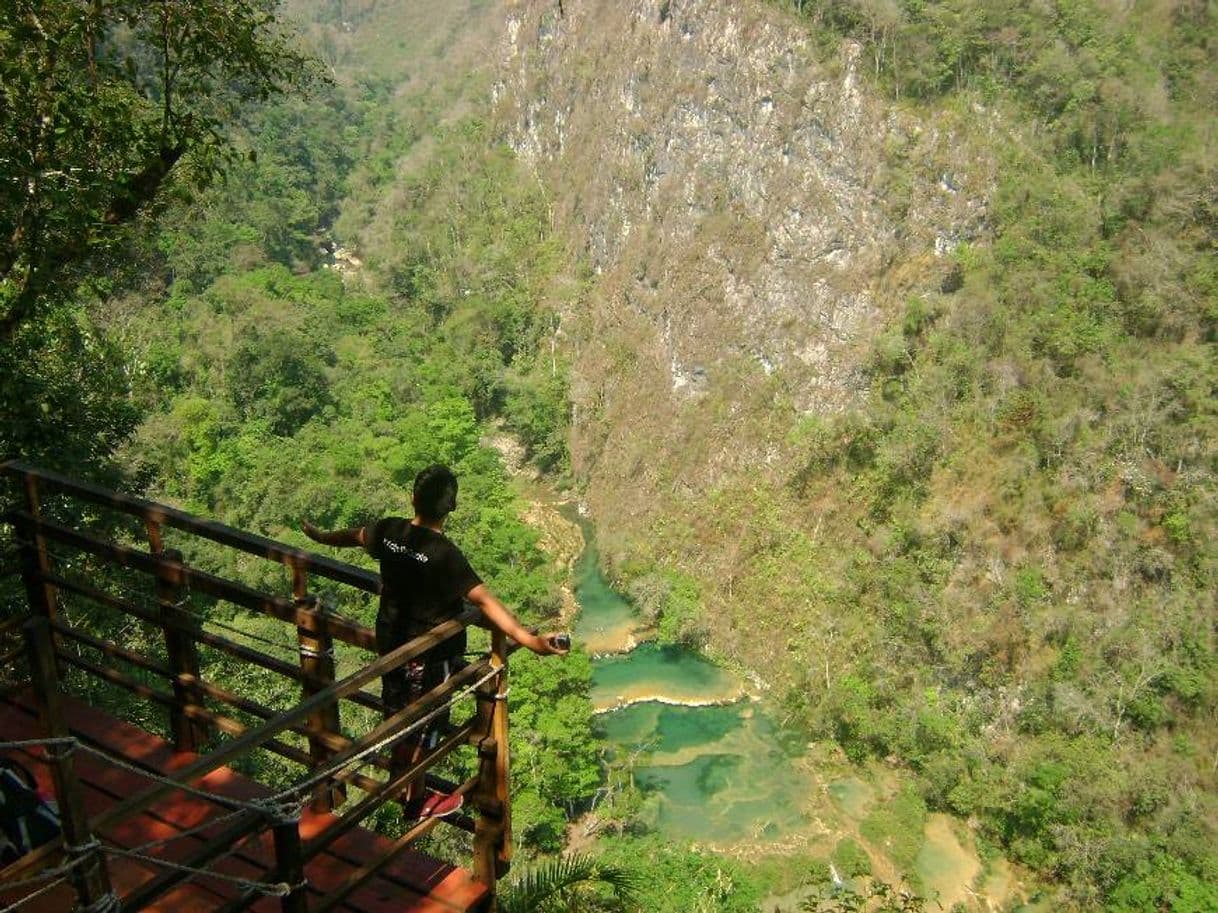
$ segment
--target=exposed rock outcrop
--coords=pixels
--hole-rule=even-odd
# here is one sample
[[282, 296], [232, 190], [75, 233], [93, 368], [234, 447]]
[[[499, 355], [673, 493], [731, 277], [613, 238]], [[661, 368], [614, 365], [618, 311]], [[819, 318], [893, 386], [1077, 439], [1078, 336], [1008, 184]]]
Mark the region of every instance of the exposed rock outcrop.
[[509, 4], [494, 95], [509, 140], [552, 192], [554, 220], [598, 275], [589, 298], [564, 318], [573, 345], [574, 465], [589, 482], [588, 500], [598, 518], [631, 524], [647, 518], [660, 490], [688, 498], [722, 485], [740, 472], [779, 464], [790, 422], [801, 413], [840, 410], [863, 389], [862, 358], [895, 302], [918, 286], [939, 288], [950, 268], [941, 255], [983, 231], [992, 163], [973, 156], [952, 130], [923, 122], [865, 89], [859, 70], [870, 63], [855, 44], [827, 56], [798, 21], [773, 6], [727, 0], [634, 0], [627, 2], [524, 0]]

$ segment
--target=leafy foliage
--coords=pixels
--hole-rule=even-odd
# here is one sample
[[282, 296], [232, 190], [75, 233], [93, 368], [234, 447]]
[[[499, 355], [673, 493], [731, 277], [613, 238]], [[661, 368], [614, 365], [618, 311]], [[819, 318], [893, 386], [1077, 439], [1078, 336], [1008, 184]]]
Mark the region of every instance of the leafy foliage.
[[[233, 181], [210, 190], [199, 209], [163, 220], [156, 246], [175, 279], [160, 301], [153, 294], [123, 321], [126, 341], [133, 351], [133, 394], [146, 416], [125, 456], [131, 472], [148, 481], [153, 492], [238, 526], [304, 544], [298, 525], [305, 518], [329, 528], [361, 525], [379, 516], [408, 512], [414, 475], [432, 461], [450, 464], [461, 480], [459, 506], [446, 529], [491, 587], [527, 623], [536, 624], [557, 611], [556, 571], [537, 545], [538, 534], [526, 525], [498, 454], [481, 445], [486, 422], [532, 388], [525, 367], [541, 337], [531, 331], [534, 303], [511, 284], [541, 282], [493, 237], [517, 224], [528, 244], [546, 244], [530, 190], [499, 151], [486, 151], [482, 132], [457, 130], [436, 155], [463, 155], [471, 166], [456, 206], [472, 210], [464, 229], [487, 245], [446, 252], [438, 221], [420, 245], [433, 245], [440, 263], [450, 255], [486, 285], [476, 298], [465, 300], [453, 286], [436, 287], [418, 299], [379, 294], [373, 282], [335, 269], [309, 269], [328, 257], [315, 251], [351, 180], [353, 158], [326, 136], [320, 111], [290, 100], [250, 113], [243, 136], [259, 152], [243, 169], [258, 182], [240, 189]], [[523, 655], [512, 667], [515, 830], [525, 850], [556, 850], [562, 846], [567, 820], [591, 798], [601, 779], [597, 746], [591, 734], [588, 659], [579, 655], [545, 664]], [[364, 88], [326, 97], [339, 122], [385, 124]], [[340, 607], [369, 623], [376, 608], [367, 602]], [[237, 615], [224, 621], [264, 637], [255, 619]], [[497, 194], [500, 184], [514, 188], [511, 196], [484, 207], [479, 194]], [[453, 192], [433, 166], [426, 166], [438, 194]], [[550, 451], [560, 461], [561, 434], [548, 425]], [[190, 559], [207, 567], [227, 558], [201, 552]], [[538, 374], [548, 396], [562, 398], [561, 386]], [[509, 388], [517, 393], [479, 400], [479, 390]], [[195, 236], [219, 241], [201, 252], [189, 242]], [[239, 563], [222, 569], [239, 577], [247, 571]], [[486, 211], [493, 226], [482, 226], [476, 214]], [[484, 360], [486, 349], [507, 354]]]
[[867, 879], [858, 886], [832, 885], [823, 887], [801, 905], [801, 909], [810, 913], [882, 913], [924, 913], [927, 909], [927, 899], [904, 887], [894, 887], [879, 879]]
[[505, 913], [544, 913], [548, 911], [571, 910], [579, 908], [575, 900], [581, 890], [590, 883], [599, 883], [609, 887], [619, 907], [629, 907], [634, 901], [640, 880], [640, 875], [627, 869], [601, 863], [587, 856], [573, 854], [547, 860], [513, 879], [498, 898], [499, 908]]
[[[993, 239], [955, 250], [951, 288], [912, 297], [878, 340], [870, 363], [871, 395], [858, 411], [800, 421], [790, 439], [800, 453], [788, 487], [838, 544], [813, 550], [806, 560], [836, 569], [834, 585], [808, 581], [816, 623], [794, 622], [813, 642], [824, 673], [812, 698], [794, 693], [814, 685], [809, 675], [793, 687], [789, 704], [817, 734], [835, 737], [853, 759], [898, 756], [917, 772], [928, 805], [979, 819], [1008, 854], [1064, 886], [1058, 903], [1092, 909], [1138, 893], [1149, 905], [1180, 903], [1215, 865], [1215, 806], [1205, 796], [1212, 784], [1213, 716], [1196, 701], [1216, 692], [1214, 631], [1204, 611], [1214, 584], [1215, 551], [1200, 541], [1218, 529], [1214, 335], [1209, 279], [1217, 248], [1205, 198], [1218, 171], [1206, 107], [1218, 80], [1211, 53], [1218, 31], [1212, 4], [1178, 4], [1169, 10], [1083, 2], [1015, 6], [978, 0], [880, 3], [863, 0], [791, 4], [825, 40], [858, 39], [871, 59], [873, 76], [893, 97], [961, 110], [996, 110], [1010, 124], [991, 210]], [[874, 625], [843, 621], [833, 605], [847, 605]], [[1154, 845], [1155, 863], [1134, 865]], [[814, 651], [794, 648], [797, 665]]]
[[117, 3], [21, 2], [6, 4], [0, 17], [0, 160], [5, 163], [5, 179], [0, 186], [0, 232], [7, 241], [0, 263], [0, 338], [9, 339], [21, 321], [37, 317], [55, 298], [72, 293], [74, 284], [89, 277], [88, 260], [121, 238], [119, 229], [155, 198], [170, 173], [187, 154], [193, 181], [203, 184], [220, 169], [227, 147], [220, 132], [236, 105], [300, 83], [307, 71], [305, 56], [293, 49], [280, 33], [270, 3], [257, 0], [222, 3]]
[[754, 881], [746, 866], [732, 859], [701, 852], [666, 841], [656, 834], [638, 836], [607, 837], [597, 841], [601, 851], [599, 859], [606, 864], [632, 869], [638, 872], [637, 903], [641, 909], [658, 913], [755, 913], [763, 895], [762, 887]]
[[135, 416], [124, 400], [125, 386], [116, 345], [86, 306], [134, 278], [121, 251], [141, 210], [166, 197], [165, 187], [204, 186], [220, 173], [234, 151], [226, 135], [238, 106], [308, 82], [308, 57], [292, 47], [273, 16], [274, 4], [256, 0], [223, 3], [137, 3], [13, 2], [0, 10], [0, 288], [0, 457], [22, 456], [88, 475], [131, 431]]

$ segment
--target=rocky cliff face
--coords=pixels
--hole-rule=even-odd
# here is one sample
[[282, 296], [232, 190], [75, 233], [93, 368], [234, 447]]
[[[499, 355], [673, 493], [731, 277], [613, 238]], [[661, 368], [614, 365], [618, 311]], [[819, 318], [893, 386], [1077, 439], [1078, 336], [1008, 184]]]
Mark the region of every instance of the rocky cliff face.
[[573, 350], [574, 458], [597, 518], [636, 529], [657, 511], [669, 492], [689, 503], [751, 471], [778, 471], [790, 425], [801, 413], [840, 410], [864, 390], [863, 364], [869, 343], [902, 297], [922, 285], [939, 284], [947, 267], [942, 254], [983, 232], [991, 165], [970, 153], [953, 128], [924, 122], [864, 89], [861, 70], [871, 62], [852, 44], [826, 55], [800, 24], [778, 9], [751, 0], [523, 0], [508, 4], [493, 95], [509, 140], [552, 192], [554, 220], [596, 273], [589, 295], [563, 316]]

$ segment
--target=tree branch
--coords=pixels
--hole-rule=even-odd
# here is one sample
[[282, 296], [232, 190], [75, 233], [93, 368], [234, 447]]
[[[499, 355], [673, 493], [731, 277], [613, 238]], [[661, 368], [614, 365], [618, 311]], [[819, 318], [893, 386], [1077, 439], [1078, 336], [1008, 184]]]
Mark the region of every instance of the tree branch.
[[[150, 159], [143, 170], [132, 176], [124, 183], [107, 208], [102, 220], [106, 225], [115, 226], [131, 221], [143, 207], [152, 201], [172, 169], [186, 151], [183, 143], [170, 148], [162, 148], [156, 156]], [[48, 284], [46, 270], [31, 267], [26, 273], [24, 281], [19, 283], [20, 289], [11, 301], [7, 312], [0, 320], [0, 343], [6, 343], [11, 339], [20, 323], [32, 316], [37, 306], [38, 300]], [[68, 266], [81, 259], [88, 250], [88, 235], [83, 233], [56, 252], [56, 263], [61, 266]]]
[[118, 225], [131, 220], [142, 207], [153, 200], [165, 179], [186, 150], [185, 145], [179, 143], [175, 146], [162, 148], [157, 157], [151, 159], [142, 171], [131, 178], [119, 194], [113, 199], [102, 220], [109, 225]]

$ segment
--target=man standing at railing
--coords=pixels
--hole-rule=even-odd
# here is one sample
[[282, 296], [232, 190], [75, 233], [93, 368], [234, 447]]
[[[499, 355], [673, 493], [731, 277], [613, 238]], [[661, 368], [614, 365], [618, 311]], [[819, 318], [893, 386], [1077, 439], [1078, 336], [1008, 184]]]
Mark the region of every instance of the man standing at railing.
[[[323, 532], [305, 520], [302, 525], [304, 533], [321, 544], [364, 548], [381, 563], [382, 591], [376, 626], [377, 646], [382, 655], [461, 613], [466, 599], [480, 609], [486, 626], [496, 629], [539, 655], [567, 653], [554, 634], [542, 636], [531, 634], [489, 590], [460, 551], [442, 532], [448, 516], [457, 506], [458, 480], [446, 466], [430, 465], [415, 478], [413, 496], [414, 518], [386, 517], [366, 527]], [[465, 630], [383, 677], [383, 696], [389, 715], [418, 700], [461, 668], [466, 647]], [[392, 768], [398, 774], [436, 747], [448, 719], [447, 711], [395, 746]], [[408, 784], [402, 797], [407, 814], [422, 818], [449, 815], [460, 808], [464, 797], [433, 794], [424, 797], [421, 777]]]

